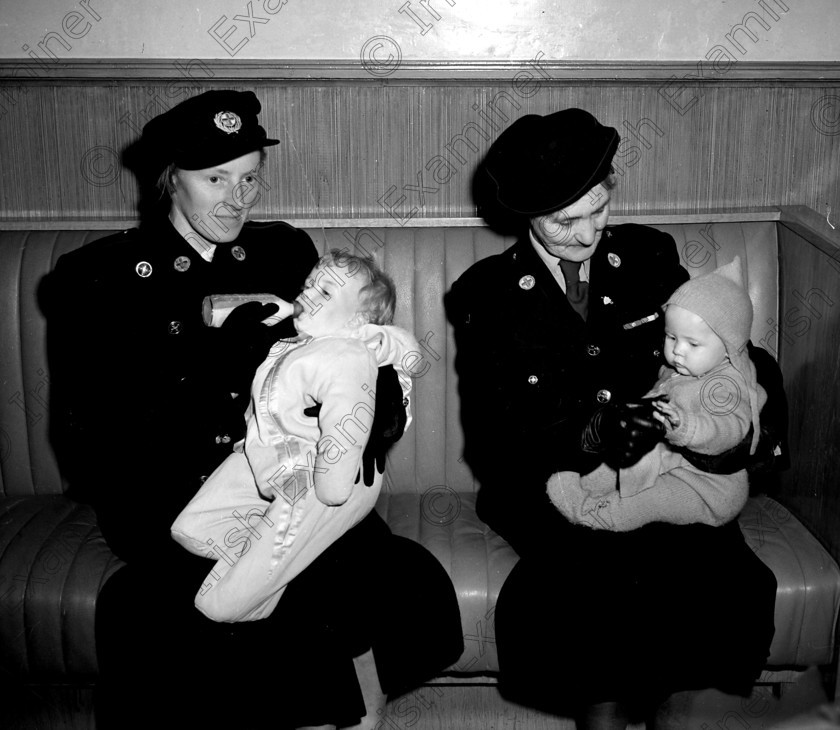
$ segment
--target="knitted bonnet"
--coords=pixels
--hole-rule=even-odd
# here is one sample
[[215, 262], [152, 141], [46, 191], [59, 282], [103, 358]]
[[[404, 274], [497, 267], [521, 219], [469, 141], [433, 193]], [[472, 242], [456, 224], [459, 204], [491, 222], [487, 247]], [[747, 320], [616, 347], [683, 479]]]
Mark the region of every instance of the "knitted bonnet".
[[742, 376], [746, 383], [753, 428], [751, 455], [755, 451], [759, 436], [759, 415], [756, 372], [746, 346], [750, 336], [753, 317], [753, 308], [749, 295], [744, 287], [740, 256], [736, 256], [733, 261], [711, 272], [689, 280], [677, 289], [664, 306], [677, 305], [701, 317], [711, 329], [723, 342], [731, 364]]

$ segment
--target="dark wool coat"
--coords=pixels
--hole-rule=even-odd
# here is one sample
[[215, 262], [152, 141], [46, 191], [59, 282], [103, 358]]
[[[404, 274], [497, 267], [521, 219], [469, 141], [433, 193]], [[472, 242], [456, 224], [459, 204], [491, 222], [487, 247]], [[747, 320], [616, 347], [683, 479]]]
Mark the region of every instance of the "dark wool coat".
[[[97, 600], [96, 639], [99, 662], [97, 726], [124, 727], [128, 717], [136, 726], [194, 727], [352, 725], [365, 713], [353, 659], [372, 647], [384, 691], [396, 693], [411, 688], [457, 660], [463, 650], [459, 612], [453, 587], [441, 564], [418, 543], [393, 535], [375, 511], [337, 541], [292, 582], [270, 618], [241, 624], [214, 623], [195, 610], [194, 598], [214, 562], [189, 554], [170, 538], [170, 524], [245, 432], [244, 412], [256, 363], [249, 361], [246, 342], [231, 340], [231, 332], [202, 324], [202, 300], [209, 294], [272, 293], [291, 302], [319, 257], [309, 235], [284, 223], [246, 224], [235, 242], [218, 245], [211, 263], [204, 260], [165, 220], [99, 240], [62, 257], [44, 286], [43, 299], [48, 318], [51, 363], [53, 440], [74, 496], [93, 503], [109, 547], [129, 564], [108, 579]], [[292, 323], [274, 327], [277, 339], [294, 335]]]
[[681, 268], [673, 238], [650, 227], [623, 225], [606, 228], [590, 263], [589, 314], [586, 323], [576, 314], [526, 236], [505, 252], [476, 263], [454, 284], [447, 298], [448, 314], [455, 328], [466, 457], [480, 483], [478, 515], [512, 544], [521, 557], [502, 589], [494, 616], [503, 690], [519, 701], [557, 711], [570, 711], [578, 704], [620, 699], [656, 703], [671, 691], [713, 685], [746, 692], [766, 659], [773, 632], [775, 577], [746, 546], [736, 522], [724, 526], [651, 524], [625, 534], [568, 524], [546, 497], [546, 478], [556, 470], [589, 471], [598, 459], [580, 451], [581, 429], [596, 408], [607, 402], [638, 399], [654, 384], [662, 357], [663, 331], [661, 305], [689, 275]]

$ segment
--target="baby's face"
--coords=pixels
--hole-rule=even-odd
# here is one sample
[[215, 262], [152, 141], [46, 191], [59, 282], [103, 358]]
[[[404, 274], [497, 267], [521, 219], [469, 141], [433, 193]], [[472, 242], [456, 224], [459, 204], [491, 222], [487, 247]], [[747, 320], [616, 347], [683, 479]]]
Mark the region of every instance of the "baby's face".
[[366, 321], [362, 312], [364, 306], [360, 292], [367, 283], [365, 276], [358, 271], [353, 275], [348, 275], [349, 268], [337, 266], [333, 264], [319, 264], [309, 273], [304, 290], [297, 299], [304, 310], [295, 318], [295, 325], [299, 333], [309, 335], [314, 337], [338, 333], [343, 330], [359, 325]]
[[665, 359], [677, 372], [683, 375], [702, 376], [727, 359], [724, 343], [711, 329], [701, 317], [679, 306], [669, 305], [665, 313]]

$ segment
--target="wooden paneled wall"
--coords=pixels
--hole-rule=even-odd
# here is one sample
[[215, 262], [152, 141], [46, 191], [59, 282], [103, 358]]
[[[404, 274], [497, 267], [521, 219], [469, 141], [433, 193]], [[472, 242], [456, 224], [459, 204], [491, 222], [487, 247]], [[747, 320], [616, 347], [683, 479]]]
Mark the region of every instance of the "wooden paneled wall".
[[664, 210], [692, 211], [797, 204], [824, 211], [826, 204], [840, 207], [840, 65], [737, 65], [727, 74], [688, 64], [571, 66], [537, 62], [448, 70], [446, 64], [384, 77], [345, 67], [296, 68], [289, 63], [243, 68], [211, 62], [100, 62], [47, 68], [0, 62], [0, 215], [4, 219], [132, 219], [136, 211], [134, 176], [123, 167], [119, 156], [149, 118], [206, 88], [253, 88], [263, 102], [262, 123], [282, 143], [270, 153], [254, 218], [390, 218], [403, 225], [412, 217], [467, 217], [475, 215], [470, 192], [471, 175], [479, 159], [508, 121], [526, 113], [545, 113], [571, 106], [583, 107], [622, 132], [623, 141], [615, 161], [619, 179], [616, 212]]
[[825, 542], [835, 559], [840, 560], [840, 228], [832, 229], [822, 217], [798, 208], [791, 217], [784, 212], [779, 230], [780, 282], [779, 323], [768, 320], [765, 346], [772, 351], [776, 348], [783, 373], [790, 411], [789, 429], [791, 468], [783, 473], [781, 499]]

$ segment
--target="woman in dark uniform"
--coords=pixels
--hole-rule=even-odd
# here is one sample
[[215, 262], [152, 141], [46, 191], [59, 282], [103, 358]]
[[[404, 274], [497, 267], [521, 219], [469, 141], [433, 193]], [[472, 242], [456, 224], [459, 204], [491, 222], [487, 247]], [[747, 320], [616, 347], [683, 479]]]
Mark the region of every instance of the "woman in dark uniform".
[[625, 727], [629, 713], [651, 717], [671, 692], [712, 686], [747, 693], [767, 657], [773, 630], [775, 577], [747, 547], [735, 522], [722, 527], [653, 524], [629, 533], [609, 533], [567, 523], [546, 498], [546, 479], [559, 469], [586, 473], [605, 460], [616, 466], [633, 463], [661, 437], [650, 410], [637, 402], [656, 380], [664, 338], [660, 306], [689, 275], [680, 266], [673, 238], [654, 229], [637, 225], [607, 226], [613, 185], [610, 167], [620, 135], [583, 110], [569, 109], [543, 117], [529, 114], [513, 123], [492, 146], [481, 172], [492, 202], [519, 223], [520, 241], [503, 253], [477, 262], [456, 282], [447, 298], [448, 313], [455, 327], [466, 457], [480, 482], [478, 515], [512, 544], [521, 558], [502, 589], [495, 616], [503, 690], [516, 700], [576, 718], [579, 727]]
[[[375, 512], [346, 534], [294, 580], [270, 618], [247, 624], [215, 624], [194, 609], [193, 599], [214, 562], [188, 554], [170, 539], [170, 524], [244, 433], [244, 413], [254, 370], [275, 340], [296, 334], [290, 319], [271, 327], [262, 323], [278, 306], [250, 302], [235, 309], [220, 329], [203, 325], [202, 302], [206, 295], [271, 293], [291, 303], [319, 255], [307, 234], [284, 223], [247, 224], [248, 211], [267, 187], [259, 174], [266, 147], [277, 144], [258, 123], [259, 102], [253, 92], [211, 91], [185, 101], [147, 124], [139, 146], [144, 166], [155, 170], [166, 205], [135, 229], [100, 240], [61, 257], [46, 287], [52, 369], [54, 441], [74, 494], [94, 504], [104, 536], [112, 550], [127, 563], [106, 582], [97, 602], [97, 644], [101, 670], [98, 719], [104, 727], [372, 727], [387, 693], [401, 692], [456, 661], [463, 648], [456, 597], [442, 566], [418, 544], [394, 536]], [[375, 422], [362, 476], [370, 484], [375, 461], [401, 433], [402, 393], [392, 368], [380, 372]]]

